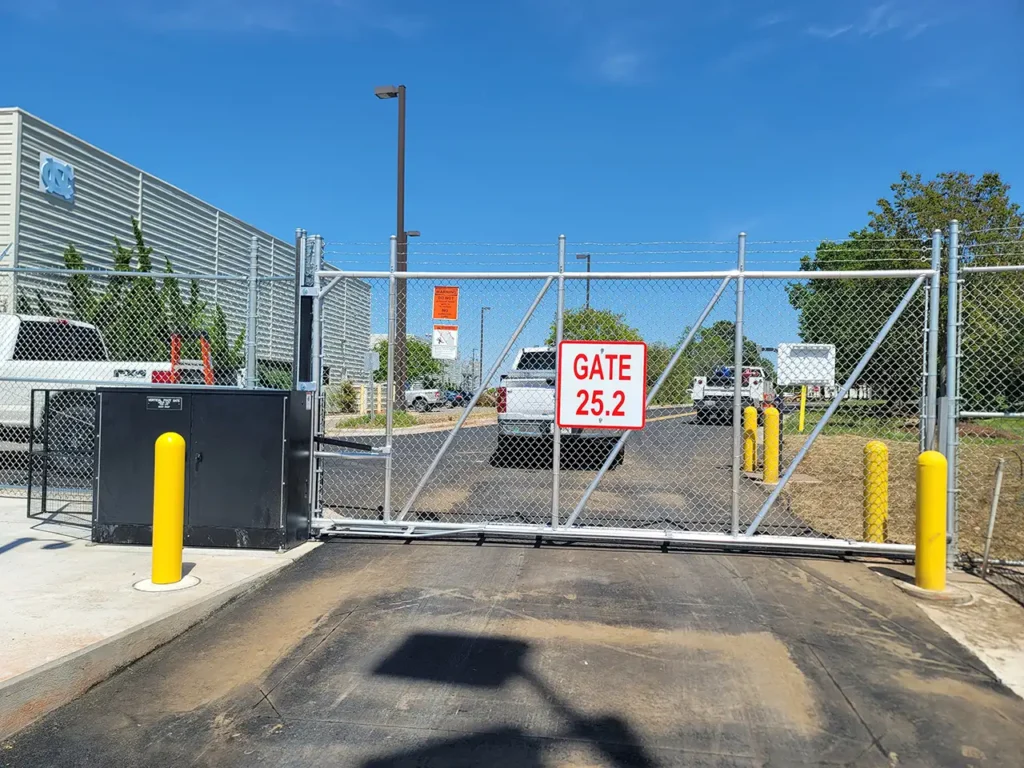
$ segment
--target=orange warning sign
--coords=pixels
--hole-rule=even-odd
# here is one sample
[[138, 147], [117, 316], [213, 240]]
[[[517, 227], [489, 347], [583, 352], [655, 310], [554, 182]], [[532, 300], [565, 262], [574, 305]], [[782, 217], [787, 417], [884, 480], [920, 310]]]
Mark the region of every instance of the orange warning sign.
[[458, 320], [458, 312], [459, 288], [454, 286], [435, 286], [433, 297], [433, 319]]

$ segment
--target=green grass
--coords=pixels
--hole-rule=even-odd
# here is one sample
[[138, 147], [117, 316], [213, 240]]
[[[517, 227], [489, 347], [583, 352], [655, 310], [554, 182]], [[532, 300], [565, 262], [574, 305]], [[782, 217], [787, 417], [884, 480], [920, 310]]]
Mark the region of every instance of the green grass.
[[1012, 418], [998, 417], [986, 419], [970, 420], [975, 424], [1005, 432], [1011, 433], [1024, 439], [1024, 418]]
[[[375, 414], [372, 419], [368, 413], [367, 415], [349, 418], [340, 420], [337, 424], [337, 428], [347, 428], [367, 426], [374, 427], [386, 427], [386, 416], [383, 414]], [[415, 416], [405, 411], [395, 411], [393, 414], [393, 427], [408, 427], [417, 425], [419, 422]]]
[[[867, 413], [868, 406], [875, 404], [870, 401], [847, 401], [842, 404], [825, 426], [824, 433], [832, 435], [854, 435], [871, 438], [901, 441], [917, 441], [919, 438], [916, 425], [910, 425], [911, 419], [902, 417], [882, 417], [872, 416]], [[799, 414], [797, 410], [785, 414], [783, 428], [784, 434], [797, 434]], [[824, 410], [807, 410], [805, 418], [805, 430], [803, 434], [808, 434], [818, 422], [824, 414]]]

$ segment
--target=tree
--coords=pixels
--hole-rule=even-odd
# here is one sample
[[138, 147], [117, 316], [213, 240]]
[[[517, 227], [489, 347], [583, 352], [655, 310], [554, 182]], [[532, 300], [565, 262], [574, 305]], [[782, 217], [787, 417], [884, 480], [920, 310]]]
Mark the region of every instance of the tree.
[[[995, 172], [976, 177], [964, 172], [945, 172], [925, 183], [919, 174], [903, 173], [891, 189], [891, 197], [878, 200], [865, 227], [852, 233], [845, 242], [822, 241], [813, 254], [801, 258], [802, 271], [919, 268], [926, 266], [933, 229], [946, 230], [952, 218], [960, 222], [963, 264], [1019, 263], [1024, 253], [1024, 218], [1018, 205], [1010, 200], [1009, 188]], [[803, 341], [837, 344], [837, 377], [847, 377], [909, 286], [907, 281], [890, 279], [806, 281], [788, 286], [789, 302], [799, 311], [799, 332]], [[918, 370], [910, 362], [922, 354], [921, 321], [924, 297], [922, 292], [893, 329], [862, 376], [861, 383], [870, 385], [876, 397], [915, 406], [921, 388]], [[1013, 387], [1024, 378], [1011, 354], [999, 357], [999, 365], [1013, 369], [994, 373], [989, 364], [982, 369], [984, 343], [992, 343], [991, 334], [978, 335], [972, 329], [992, 327], [992, 313], [981, 303], [965, 299], [962, 382], [964, 403], [978, 398], [982, 388], [996, 386]], [[1008, 291], [1003, 307], [1021, 306], [1010, 298], [1024, 289], [1019, 276], [1000, 281], [998, 290]], [[1024, 323], [1024, 308], [999, 318], [998, 326], [1011, 334]], [[940, 318], [940, 349], [945, 348], [945, 320]], [[1002, 398], [1024, 397], [1024, 393], [1003, 392]], [[1012, 347], [1015, 342], [1001, 337], [999, 343]]]
[[[431, 345], [422, 339], [409, 335], [406, 342], [407, 365], [408, 380], [411, 386], [417, 383], [421, 383], [426, 387], [441, 387], [444, 383], [444, 367], [441, 362], [432, 357]], [[380, 365], [373, 375], [374, 382], [385, 382], [387, 378], [387, 363], [388, 343], [386, 339], [378, 342], [374, 347], [380, 358]]]
[[[639, 332], [624, 322], [624, 316], [605, 310], [583, 307], [584, 308], [565, 310], [563, 317], [563, 340], [642, 341]], [[553, 321], [546, 341], [546, 345], [553, 345], [556, 339], [557, 321]]]
[[[840, 382], [847, 379], [909, 287], [910, 279], [859, 278], [848, 280], [811, 280], [787, 286], [790, 304], [799, 311], [798, 330], [801, 340], [807, 343], [833, 344], [836, 348], [836, 377]], [[879, 348], [857, 383], [870, 387], [873, 397], [908, 405], [916, 403], [920, 389], [920, 369], [907, 363], [920, 358], [922, 351], [922, 322], [925, 294], [921, 291]], [[922, 244], [918, 241], [897, 241], [880, 233], [867, 230], [853, 233], [848, 241], [838, 243], [827, 241], [819, 245], [813, 258], [804, 256], [800, 268], [807, 271], [863, 269], [868, 270], [922, 268]]]
[[[96, 325], [102, 333], [113, 359], [128, 361], [156, 361], [169, 359], [171, 334], [182, 336], [182, 357], [193, 359], [200, 358], [199, 335], [204, 332], [209, 340], [214, 367], [222, 371], [237, 371], [243, 364], [244, 331], [230, 341], [225, 313], [218, 303], [210, 312], [201, 297], [199, 283], [190, 280], [188, 300], [184, 300], [170, 261], [166, 259], [159, 289], [153, 271], [153, 248], [147, 245], [138, 222], [132, 218], [133, 246], [128, 248], [115, 236], [112, 252], [113, 271], [126, 274], [107, 278], [105, 287], [98, 287], [86, 269], [84, 261], [73, 244], [69, 244], [63, 255], [65, 268], [76, 271], [67, 280], [69, 314], [72, 318]], [[53, 315], [51, 307], [39, 296], [37, 302], [42, 314]]]

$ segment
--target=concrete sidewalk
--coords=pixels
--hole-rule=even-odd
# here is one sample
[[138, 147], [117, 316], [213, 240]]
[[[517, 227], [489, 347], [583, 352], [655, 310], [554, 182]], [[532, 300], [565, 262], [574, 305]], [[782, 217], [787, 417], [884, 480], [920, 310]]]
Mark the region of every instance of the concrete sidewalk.
[[196, 587], [176, 592], [146, 593], [135, 590], [132, 584], [149, 576], [151, 552], [147, 547], [91, 544], [89, 528], [27, 519], [24, 499], [0, 498], [0, 715], [0, 739], [80, 695], [95, 684], [196, 624], [229, 600], [253, 588], [278, 570], [319, 545], [311, 542], [285, 553], [230, 550], [185, 549], [185, 569], [201, 581]]

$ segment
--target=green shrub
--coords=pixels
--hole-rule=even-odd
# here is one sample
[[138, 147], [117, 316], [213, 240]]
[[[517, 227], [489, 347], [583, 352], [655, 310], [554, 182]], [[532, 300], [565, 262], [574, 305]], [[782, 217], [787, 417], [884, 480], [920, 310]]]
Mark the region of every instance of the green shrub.
[[328, 412], [341, 413], [357, 413], [359, 403], [359, 393], [351, 381], [344, 381], [337, 385], [331, 385], [327, 387], [326, 400]]

